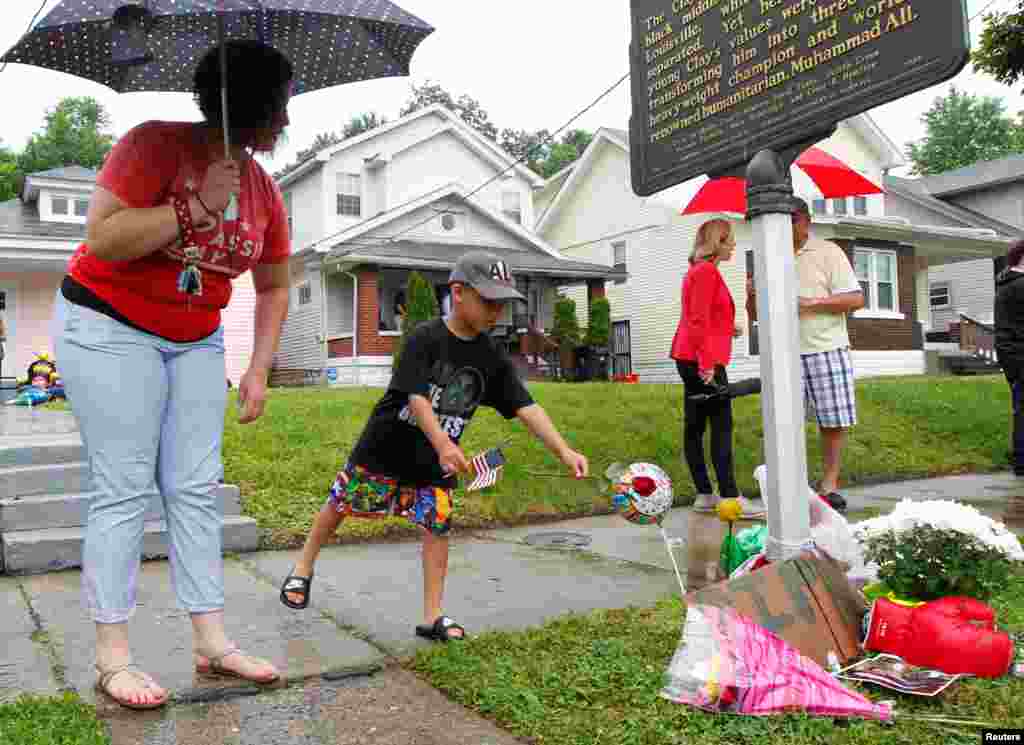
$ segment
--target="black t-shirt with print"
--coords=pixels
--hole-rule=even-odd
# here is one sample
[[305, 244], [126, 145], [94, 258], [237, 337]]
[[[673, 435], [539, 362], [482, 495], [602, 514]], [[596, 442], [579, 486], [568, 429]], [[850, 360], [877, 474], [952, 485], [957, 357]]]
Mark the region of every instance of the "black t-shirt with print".
[[409, 405], [410, 395], [419, 395], [429, 400], [443, 430], [457, 444], [479, 404], [492, 407], [506, 418], [513, 418], [518, 410], [534, 403], [507, 355], [495, 345], [489, 336], [482, 334], [471, 340], [463, 340], [451, 333], [442, 319], [438, 319], [424, 324], [408, 337], [397, 369], [385, 394], [375, 407], [350, 457], [350, 462], [379, 474], [391, 475], [406, 483], [455, 487], [455, 478], [443, 475], [436, 452], [423, 432], [417, 425]]

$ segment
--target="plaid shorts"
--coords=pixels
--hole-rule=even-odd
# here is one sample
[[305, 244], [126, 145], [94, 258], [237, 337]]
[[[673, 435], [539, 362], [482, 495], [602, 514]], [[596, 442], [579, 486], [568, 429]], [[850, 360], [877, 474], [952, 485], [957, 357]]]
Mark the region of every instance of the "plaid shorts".
[[819, 426], [825, 428], [846, 428], [857, 424], [854, 379], [851, 356], [848, 347], [835, 350], [801, 355], [804, 397], [812, 404]]
[[362, 467], [347, 464], [336, 476], [329, 490], [328, 501], [337, 511], [349, 516], [377, 518], [391, 516], [403, 517], [440, 537], [449, 533], [454, 505], [453, 490], [430, 485], [422, 486], [402, 484], [394, 477], [373, 473]]

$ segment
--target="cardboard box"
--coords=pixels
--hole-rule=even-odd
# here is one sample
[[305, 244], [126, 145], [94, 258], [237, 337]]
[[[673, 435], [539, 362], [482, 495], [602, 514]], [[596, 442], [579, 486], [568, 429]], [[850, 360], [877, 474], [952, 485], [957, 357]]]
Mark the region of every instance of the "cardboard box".
[[[720, 552], [723, 539], [728, 529], [727, 524], [720, 520], [715, 513], [702, 513], [690, 511], [688, 518], [686, 547], [687, 557], [687, 569], [686, 586], [693, 591], [727, 578], [720, 566]], [[734, 535], [748, 527], [760, 524], [764, 524], [764, 520], [738, 520], [733, 527]]]
[[860, 644], [861, 622], [867, 607], [860, 595], [852, 588], [839, 564], [830, 559], [804, 555], [797, 558], [773, 564], [739, 578], [718, 583], [688, 594], [685, 599], [688, 605], [707, 605], [734, 609], [764, 628], [774, 633], [827, 670], [829, 651], [834, 652], [841, 665], [863, 654]]

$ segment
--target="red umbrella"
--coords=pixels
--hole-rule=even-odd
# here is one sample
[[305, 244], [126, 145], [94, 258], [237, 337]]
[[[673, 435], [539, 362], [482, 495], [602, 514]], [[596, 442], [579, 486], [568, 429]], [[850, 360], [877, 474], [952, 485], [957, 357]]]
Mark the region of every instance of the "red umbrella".
[[[810, 177], [825, 198], [836, 198], [883, 193], [882, 189], [833, 156], [816, 147], [810, 147], [794, 163]], [[709, 212], [723, 212], [746, 213], [746, 180], [735, 177], [724, 177], [707, 181], [685, 207], [682, 214], [693, 214]]]

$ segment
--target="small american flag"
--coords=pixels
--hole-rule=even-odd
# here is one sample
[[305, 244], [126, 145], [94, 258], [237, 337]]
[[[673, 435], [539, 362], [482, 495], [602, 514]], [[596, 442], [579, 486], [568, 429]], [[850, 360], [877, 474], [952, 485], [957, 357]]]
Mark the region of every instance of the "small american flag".
[[500, 448], [495, 447], [477, 455], [472, 459], [471, 464], [475, 477], [467, 487], [467, 491], [475, 491], [494, 485], [500, 476], [506, 460]]

